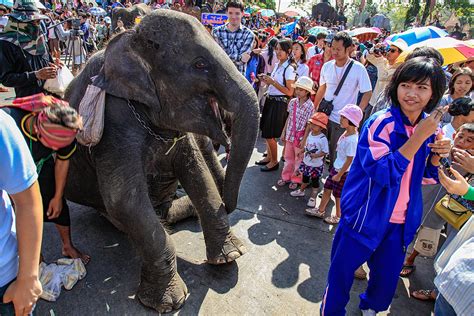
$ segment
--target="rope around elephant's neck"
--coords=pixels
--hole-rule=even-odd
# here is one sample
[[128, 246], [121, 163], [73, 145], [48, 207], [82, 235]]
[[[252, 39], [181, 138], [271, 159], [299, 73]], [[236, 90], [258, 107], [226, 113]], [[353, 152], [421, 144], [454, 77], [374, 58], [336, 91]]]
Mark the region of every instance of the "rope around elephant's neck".
[[184, 135], [172, 138], [165, 138], [155, 133], [146, 123], [141, 117], [139, 113], [137, 112], [135, 107], [131, 102], [130, 100], [127, 100], [129, 108], [130, 108], [135, 117], [142, 127], [143, 128], [148, 132], [148, 134], [155, 138], [156, 140], [168, 143], [172, 142], [172, 144], [170, 148], [165, 152], [165, 155], [168, 155], [175, 146], [176, 146], [177, 142], [185, 138], [186, 134]]

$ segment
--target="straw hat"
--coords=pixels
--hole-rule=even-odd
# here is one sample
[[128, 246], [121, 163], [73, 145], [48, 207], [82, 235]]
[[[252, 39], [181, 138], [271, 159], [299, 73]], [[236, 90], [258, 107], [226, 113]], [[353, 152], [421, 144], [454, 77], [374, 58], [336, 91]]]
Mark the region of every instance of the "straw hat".
[[309, 92], [312, 94], [315, 94], [313, 87], [314, 83], [312, 79], [306, 76], [302, 76], [297, 79], [296, 83], [292, 85], [295, 88], [300, 88]]

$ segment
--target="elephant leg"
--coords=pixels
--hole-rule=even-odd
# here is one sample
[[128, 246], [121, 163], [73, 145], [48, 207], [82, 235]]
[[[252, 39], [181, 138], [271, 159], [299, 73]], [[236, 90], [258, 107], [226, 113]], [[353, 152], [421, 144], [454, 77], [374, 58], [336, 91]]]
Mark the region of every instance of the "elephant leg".
[[172, 202], [167, 202], [160, 205], [156, 208], [157, 213], [161, 218], [163, 220], [168, 224], [174, 224], [178, 222], [188, 218], [197, 216], [196, 210], [188, 196], [186, 195], [173, 200]]
[[227, 213], [220, 194], [209, 169], [201, 153], [194, 141], [190, 139], [190, 146], [182, 146], [181, 154], [175, 160], [175, 171], [181, 184], [190, 198], [198, 213], [205, 240], [208, 263], [213, 264], [221, 264], [235, 260], [245, 252], [245, 248], [242, 242], [231, 232]]
[[204, 136], [196, 135], [195, 139], [207, 165], [222, 196], [224, 184], [225, 177], [225, 173], [223, 168], [217, 157], [216, 153], [214, 150], [213, 143], [208, 137]]
[[[119, 223], [132, 240], [142, 256], [141, 281], [137, 293], [138, 299], [145, 305], [155, 309], [161, 313], [169, 312], [174, 309], [178, 309], [183, 305], [187, 295], [187, 290], [186, 286], [177, 272], [175, 250], [170, 238], [164, 229], [155, 213], [150, 200], [146, 183], [146, 179], [143, 174], [143, 168], [139, 165], [128, 164], [124, 166], [120, 162], [110, 159], [97, 169], [103, 171], [98, 173], [99, 186], [108, 215]], [[132, 159], [131, 161], [140, 161], [140, 159]]]

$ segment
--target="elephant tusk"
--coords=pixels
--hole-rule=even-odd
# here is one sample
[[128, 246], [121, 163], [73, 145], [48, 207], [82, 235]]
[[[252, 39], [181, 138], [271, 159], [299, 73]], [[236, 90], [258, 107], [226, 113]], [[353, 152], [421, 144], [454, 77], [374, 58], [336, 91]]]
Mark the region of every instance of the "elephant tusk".
[[166, 153], [165, 152], [165, 156], [167, 156], [173, 148], [174, 148], [178, 141], [183, 139], [187, 136], [185, 135], [182, 136], [178, 138], [179, 137], [174, 137], [173, 139], [173, 143]]

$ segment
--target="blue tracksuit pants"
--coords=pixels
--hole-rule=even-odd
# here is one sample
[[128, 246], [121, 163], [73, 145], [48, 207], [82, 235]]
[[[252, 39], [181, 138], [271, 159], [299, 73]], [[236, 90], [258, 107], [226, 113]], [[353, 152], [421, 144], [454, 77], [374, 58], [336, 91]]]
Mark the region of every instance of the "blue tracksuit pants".
[[344, 231], [348, 229], [343, 224], [339, 226], [333, 242], [331, 256], [331, 263], [328, 276], [328, 281], [321, 307], [321, 316], [334, 316], [345, 315], [345, 307], [350, 298], [350, 290], [353, 283], [355, 270], [367, 261], [370, 271], [368, 285], [366, 292], [360, 295], [360, 309], [371, 309], [378, 312], [387, 310], [395, 293], [401, 269], [403, 265], [405, 254], [403, 243], [403, 224], [394, 224], [390, 223], [380, 244], [376, 249], [370, 249]]

